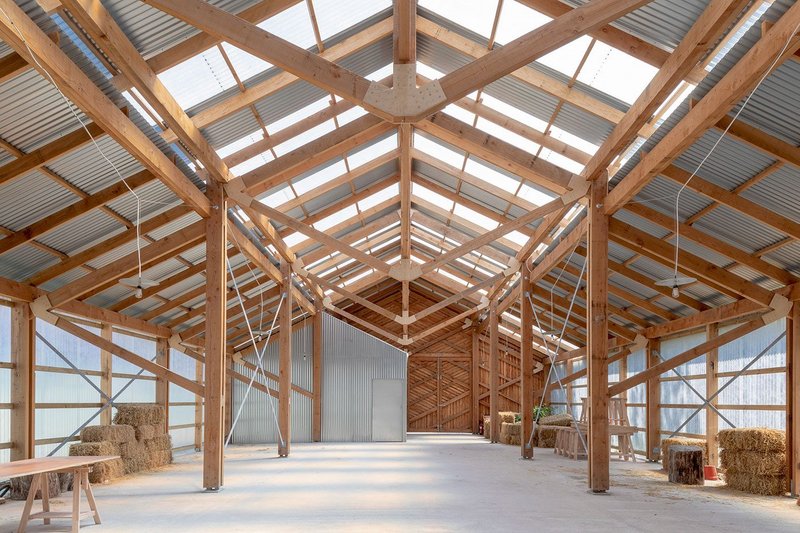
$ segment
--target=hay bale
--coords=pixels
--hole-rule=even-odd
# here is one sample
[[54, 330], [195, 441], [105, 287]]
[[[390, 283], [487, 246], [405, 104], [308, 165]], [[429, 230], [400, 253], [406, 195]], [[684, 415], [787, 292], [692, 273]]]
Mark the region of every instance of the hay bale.
[[727, 486], [733, 489], [759, 495], [770, 495], [774, 496], [783, 495], [789, 491], [789, 481], [787, 477], [783, 476], [763, 476], [753, 475], [749, 472], [742, 472], [734, 469], [724, 472], [723, 477]]
[[90, 442], [96, 442], [105, 441], [113, 443], [124, 443], [136, 440], [134, 428], [129, 425], [99, 425], [97, 426], [88, 426], [82, 429], [80, 433], [80, 440], [85, 443]]
[[560, 414], [552, 415], [540, 418], [538, 424], [542, 426], [559, 426], [564, 427], [571, 426], [573, 422], [573, 418], [572, 415], [564, 413], [566, 414]]
[[512, 438], [515, 437], [518, 442], [521, 431], [521, 422], [511, 423], [507, 422], [503, 422], [501, 425], [500, 437], [499, 440], [501, 443], [508, 444], [512, 444]]
[[114, 419], [114, 424], [124, 424], [136, 427], [146, 425], [163, 425], [165, 415], [163, 406], [156, 404], [125, 404], [117, 406], [117, 410]]
[[491, 418], [489, 415], [485, 415], [484, 418], [484, 436], [487, 440], [491, 438]]
[[[16, 477], [11, 479], [11, 485], [8, 497], [12, 500], [26, 500], [28, 496], [33, 478], [33, 476]], [[58, 497], [61, 493], [61, 485], [58, 473], [47, 473], [48, 491], [49, 498]], [[34, 499], [41, 499], [41, 489], [38, 489]]]
[[721, 448], [735, 450], [767, 452], [786, 453], [786, 436], [785, 431], [765, 428], [737, 428], [721, 430], [718, 434], [718, 441]]
[[521, 444], [521, 436], [517, 435], [510, 435], [508, 444], [518, 446], [522, 445]]
[[104, 461], [93, 465], [89, 473], [89, 479], [90, 483], [107, 483], [124, 475], [125, 475], [125, 462], [121, 459], [112, 459], [114, 460]]
[[505, 422], [510, 423], [514, 423], [516, 420], [517, 415], [518, 417], [518, 413], [512, 412], [498, 412], [498, 415], [501, 423]]
[[132, 441], [133, 442], [123, 443], [119, 445], [120, 454], [123, 459], [134, 456], [142, 455], [147, 453], [146, 446], [144, 442]]
[[563, 426], [540, 426], [538, 429], [538, 435], [537, 446], [541, 448], [554, 448], [557, 434]]
[[147, 424], [143, 425], [134, 427], [136, 440], [142, 442], [153, 438], [164, 433], [160, 426]]
[[171, 439], [171, 435], [161, 435], [151, 439], [144, 441], [145, 447], [147, 452], [151, 454], [155, 452], [167, 450], [171, 450], [172, 446]]
[[662, 466], [665, 471], [669, 472], [669, 450], [671, 446], [695, 446], [700, 447], [703, 451], [703, 463], [704, 465], [708, 464], [708, 454], [707, 441], [703, 439], [687, 438], [675, 437], [677, 438], [671, 438], [663, 439], [661, 443], [661, 450]]
[[173, 458], [171, 450], [163, 450], [159, 451], [153, 452], [149, 455], [148, 462], [148, 469], [156, 468], [167, 465], [172, 463]]
[[774, 476], [785, 477], [788, 473], [788, 467], [785, 453], [779, 453], [748, 451], [743, 451], [732, 449], [723, 449], [720, 454], [720, 460], [722, 468], [726, 470], [742, 472], [746, 472], [756, 476]]
[[107, 441], [98, 441], [96, 442], [87, 442], [72, 444], [69, 449], [69, 456], [101, 456], [120, 455], [120, 444]]

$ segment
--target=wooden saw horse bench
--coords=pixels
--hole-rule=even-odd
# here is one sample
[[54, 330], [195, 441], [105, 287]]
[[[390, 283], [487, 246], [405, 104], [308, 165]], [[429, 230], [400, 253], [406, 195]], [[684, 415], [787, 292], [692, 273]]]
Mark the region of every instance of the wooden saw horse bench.
[[[51, 519], [71, 518], [72, 522], [71, 532], [75, 533], [79, 530], [81, 518], [93, 517], [95, 525], [101, 523], [100, 517], [88, 477], [91, 465], [105, 461], [118, 458], [118, 456], [72, 456], [68, 457], [46, 457], [17, 461], [0, 465], [0, 479], [28, 476], [33, 476], [28, 495], [18, 529], [18, 533], [24, 532], [29, 521], [41, 519], [47, 526]], [[71, 511], [50, 511], [48, 482], [47, 478], [48, 474], [67, 472], [73, 474], [73, 507]], [[42, 512], [31, 513], [36, 494], [41, 490]], [[85, 492], [89, 506], [89, 510], [81, 512], [80, 507], [81, 489]]]
[[[637, 430], [636, 426], [631, 426], [627, 414], [627, 405], [625, 400], [621, 398], [611, 398], [608, 405], [609, 415], [609, 436], [618, 436], [618, 451], [619, 459], [636, 462], [632, 441], [632, 436]], [[580, 419], [575, 423], [575, 427], [565, 427], [560, 429], [556, 437], [556, 446], [554, 452], [575, 459], [586, 457], [586, 452], [577, 431], [582, 433], [585, 440], [588, 432], [589, 407], [587, 398], [582, 398], [582, 405]]]

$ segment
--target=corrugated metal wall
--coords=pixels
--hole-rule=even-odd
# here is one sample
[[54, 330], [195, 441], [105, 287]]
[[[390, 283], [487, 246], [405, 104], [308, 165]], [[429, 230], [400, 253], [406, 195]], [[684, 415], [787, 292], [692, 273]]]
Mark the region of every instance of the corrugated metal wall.
[[[406, 379], [407, 357], [406, 353], [325, 313], [323, 320], [323, 360], [322, 439], [326, 441], [347, 441], [358, 442], [371, 440], [371, 415], [372, 379]], [[253, 389], [243, 407], [231, 441], [237, 443], [268, 443], [277, 442], [276, 418], [272, 411], [278, 409], [277, 399], [271, 399], [265, 394]], [[295, 331], [292, 338], [293, 384], [310, 391], [313, 387], [312, 374], [312, 329], [310, 319], [307, 325]], [[311, 399], [293, 391], [292, 396], [292, 442], [307, 442], [311, 440]], [[278, 375], [278, 343], [273, 343], [268, 348], [264, 358], [264, 369]], [[236, 381], [233, 387], [233, 412], [235, 416], [241, 404], [247, 385]], [[250, 378], [250, 372], [241, 365], [236, 365], [236, 370]], [[277, 383], [268, 379], [270, 387], [277, 389]]]
[[[327, 314], [323, 318], [324, 358], [322, 417], [322, 440], [327, 441], [337, 441], [358, 442], [371, 440], [371, 413], [372, 379], [407, 379], [407, 357], [406, 353]], [[404, 405], [408, 400], [404, 396]]]

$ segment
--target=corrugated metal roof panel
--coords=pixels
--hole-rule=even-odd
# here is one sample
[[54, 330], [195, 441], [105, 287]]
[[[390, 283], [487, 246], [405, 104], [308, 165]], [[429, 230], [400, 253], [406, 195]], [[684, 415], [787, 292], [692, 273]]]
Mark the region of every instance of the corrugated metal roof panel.
[[40, 173], [34, 171], [5, 184], [0, 189], [0, 225], [14, 231], [19, 230], [63, 208], [77, 200], [76, 196]]
[[[74, 185], [89, 194], [93, 194], [119, 181], [118, 171], [122, 177], [127, 177], [143, 169], [142, 165], [110, 137], [105, 135], [96, 139], [97, 146], [91, 143], [48, 164], [48, 168], [66, 179]], [[98, 153], [98, 148], [102, 151], [103, 155]], [[105, 158], [109, 159], [113, 165], [108, 162]]]
[[122, 228], [121, 223], [101, 211], [95, 209], [36, 239], [40, 242], [65, 253], [71, 255], [85, 246], [87, 242], [94, 242], [107, 239], [109, 235], [114, 233]]
[[17, 281], [21, 281], [29, 277], [38, 271], [57, 262], [57, 258], [53, 255], [30, 245], [25, 245], [14, 249], [4, 254], [0, 263], [0, 277], [8, 278]]
[[742, 192], [740, 195], [796, 222], [800, 222], [800, 206], [797, 201], [798, 197], [798, 184], [800, 184], [800, 169], [791, 165], [784, 165], [783, 167], [756, 185]]
[[755, 220], [725, 206], [720, 206], [700, 219], [693, 225], [699, 230], [729, 243], [747, 252], [752, 253], [773, 243], [783, 238], [783, 234], [776, 231]]

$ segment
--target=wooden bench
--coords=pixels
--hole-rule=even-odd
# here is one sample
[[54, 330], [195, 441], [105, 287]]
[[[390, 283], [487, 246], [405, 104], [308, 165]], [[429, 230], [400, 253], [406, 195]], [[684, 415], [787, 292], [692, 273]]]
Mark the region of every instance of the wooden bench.
[[[116, 456], [76, 456], [74, 457], [47, 457], [16, 461], [0, 465], [0, 479], [28, 476], [33, 476], [28, 495], [18, 529], [18, 533], [24, 532], [29, 521], [41, 519], [45, 525], [50, 524], [51, 519], [71, 518], [72, 522], [71, 532], [75, 533], [79, 530], [81, 519], [92, 517], [96, 525], [101, 523], [100, 517], [88, 477], [91, 465], [105, 461], [120, 458]], [[66, 472], [73, 474], [73, 498], [71, 511], [50, 511], [47, 475], [51, 473], [61, 473]], [[31, 513], [36, 494], [41, 490], [42, 512]], [[89, 506], [89, 510], [81, 512], [80, 507], [81, 489], [85, 493]]]

